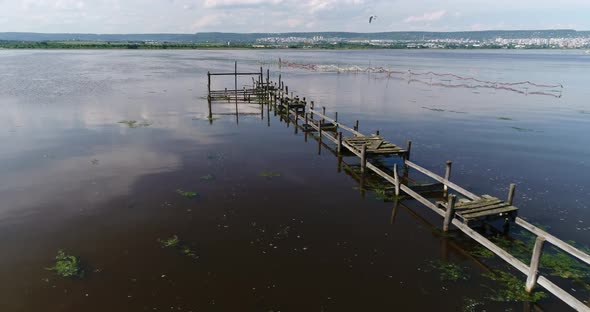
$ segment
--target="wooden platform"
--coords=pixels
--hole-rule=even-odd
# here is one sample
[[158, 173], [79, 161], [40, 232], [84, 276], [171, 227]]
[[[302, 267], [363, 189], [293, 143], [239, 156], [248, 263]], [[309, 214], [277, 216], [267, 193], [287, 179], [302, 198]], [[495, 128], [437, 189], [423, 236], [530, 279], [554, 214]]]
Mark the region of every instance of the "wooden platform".
[[[455, 214], [462, 219], [465, 224], [469, 224], [470, 222], [487, 220], [492, 219], [504, 218], [508, 217], [512, 221], [516, 218], [517, 214], [518, 208], [507, 203], [500, 199], [487, 195], [482, 195], [480, 199], [475, 200], [461, 199], [455, 206]], [[446, 203], [442, 202], [438, 202], [439, 206], [444, 209], [446, 209]]]
[[359, 152], [361, 151], [363, 145], [367, 145], [367, 154], [402, 154], [407, 152], [398, 146], [383, 139], [383, 137], [376, 135], [371, 135], [369, 136], [356, 136], [348, 137], [344, 138], [344, 142], [354, 148]]

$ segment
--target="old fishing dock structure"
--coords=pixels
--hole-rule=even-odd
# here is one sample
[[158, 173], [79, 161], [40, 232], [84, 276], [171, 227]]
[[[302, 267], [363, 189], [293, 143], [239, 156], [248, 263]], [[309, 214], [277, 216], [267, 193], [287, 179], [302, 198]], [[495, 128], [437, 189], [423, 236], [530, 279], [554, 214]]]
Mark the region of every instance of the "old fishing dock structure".
[[[397, 198], [403, 195], [417, 201], [443, 218], [442, 228], [446, 233], [452, 225], [499, 257], [526, 276], [525, 290], [530, 293], [538, 284], [577, 311], [590, 312], [590, 307], [548, 279], [539, 272], [540, 259], [546, 242], [590, 266], [590, 256], [582, 251], [519, 217], [518, 207], [514, 206], [515, 184], [511, 184], [506, 198], [502, 199], [484, 194], [475, 194], [451, 181], [452, 162], [447, 160], [444, 174], [440, 175], [410, 161], [412, 141], [407, 141], [404, 148], [388, 141], [377, 132], [373, 134], [364, 134], [359, 131], [359, 120], [352, 126], [348, 126], [338, 121], [337, 111], [330, 118], [326, 113], [325, 107], [316, 108], [313, 100], [308, 102], [306, 98], [290, 93], [281, 76], [275, 81], [270, 80], [270, 70], [266, 70], [266, 78], [261, 67], [259, 72], [238, 72], [236, 61], [234, 72], [214, 73], [208, 72], [208, 120], [213, 121], [213, 103], [219, 102], [229, 104], [234, 104], [237, 118], [239, 104], [258, 103], [263, 116], [265, 108], [269, 119], [271, 110], [288, 124], [294, 124], [295, 131], [302, 130], [305, 134], [305, 139], [309, 134], [318, 140], [320, 149], [324, 144], [334, 144], [340, 167], [342, 163], [342, 156], [351, 156], [359, 159], [359, 178], [362, 185], [363, 177], [369, 174], [377, 176], [388, 185]], [[536, 236], [530, 263], [526, 264], [478, 232], [476, 228], [498, 220], [502, 221], [505, 232], [513, 225], [521, 227]], [[217, 76], [234, 76], [234, 89], [212, 90], [211, 79]], [[426, 185], [416, 183], [409, 176], [410, 170], [414, 170], [432, 179], [435, 183]], [[252, 76], [252, 84], [238, 89], [238, 76]], [[392, 166], [387, 167], [380, 161], [381, 157], [394, 157], [399, 160]], [[433, 192], [439, 195], [431, 196]]]

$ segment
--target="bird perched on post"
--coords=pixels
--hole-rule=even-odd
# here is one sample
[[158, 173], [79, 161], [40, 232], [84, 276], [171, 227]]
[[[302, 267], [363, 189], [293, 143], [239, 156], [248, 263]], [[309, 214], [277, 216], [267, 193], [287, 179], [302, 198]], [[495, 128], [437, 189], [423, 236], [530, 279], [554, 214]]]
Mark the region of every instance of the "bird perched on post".
[[371, 24], [373, 20], [377, 19], [377, 16], [370, 16], [369, 21], [370, 25]]

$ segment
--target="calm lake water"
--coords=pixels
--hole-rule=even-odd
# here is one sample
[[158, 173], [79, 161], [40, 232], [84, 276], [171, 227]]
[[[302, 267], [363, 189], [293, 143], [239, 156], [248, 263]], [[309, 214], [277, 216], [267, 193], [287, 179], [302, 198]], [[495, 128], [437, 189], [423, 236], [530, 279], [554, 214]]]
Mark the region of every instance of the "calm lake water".
[[[405, 201], [394, 211], [394, 204], [359, 189], [358, 182], [338, 169], [337, 159], [325, 148], [318, 156], [318, 145], [279, 121], [279, 117], [261, 118], [258, 104], [242, 105], [237, 120], [232, 105], [215, 104], [219, 120], [207, 122], [207, 71], [233, 71], [234, 59], [243, 71], [270, 68], [274, 81], [280, 72], [290, 90], [339, 115], [340, 120], [351, 125], [358, 119], [363, 133], [379, 132], [399, 146], [412, 139], [412, 160], [442, 175], [446, 159], [453, 161], [452, 180], [475, 193], [505, 197], [510, 183], [516, 183], [519, 215], [579, 247], [590, 246], [590, 87], [590, 56], [578, 51], [222, 51], [0, 51], [0, 311], [378, 311], [391, 310], [414, 311], [565, 311], [569, 308], [551, 295], [534, 305], [489, 299], [503, 286], [481, 275], [491, 270], [508, 268], [498, 259], [483, 259], [469, 255], [478, 245], [458, 233], [440, 235], [442, 219], [413, 201]], [[422, 76], [319, 72], [276, 65], [279, 57], [286, 61], [341, 66], [379, 66], [402, 71], [448, 73], [487, 81], [562, 84], [563, 88], [518, 85], [511, 89], [477, 87], [478, 81], [444, 77], [431, 81], [432, 74]], [[64, 279], [49, 270], [59, 249], [80, 257], [85, 273], [84, 279]], [[192, 252], [188, 257], [181, 248], [162, 248], [160, 240], [175, 236]], [[590, 298], [584, 283], [566, 286], [582, 301]], [[462, 272], [455, 282], [439, 264], [454, 263]], [[213, 88], [234, 87], [232, 79], [214, 79]], [[182, 197], [176, 190], [197, 192], [195, 198]], [[121, 120], [136, 120], [144, 126], [128, 127]], [[281, 174], [272, 178], [260, 176], [264, 171]], [[243, 77], [239, 86], [252, 83]]]

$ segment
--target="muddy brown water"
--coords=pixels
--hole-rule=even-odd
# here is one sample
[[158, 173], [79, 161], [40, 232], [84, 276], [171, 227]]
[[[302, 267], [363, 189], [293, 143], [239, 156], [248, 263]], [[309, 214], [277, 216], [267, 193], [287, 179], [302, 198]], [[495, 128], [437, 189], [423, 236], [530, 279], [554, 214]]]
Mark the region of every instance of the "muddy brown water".
[[[518, 183], [516, 204], [521, 208], [520, 215], [548, 227], [549, 231], [580, 246], [590, 245], [588, 137], [590, 126], [587, 83], [590, 58], [575, 52], [332, 51], [0, 51], [0, 142], [0, 311], [379, 311], [384, 310], [423, 311], [468, 311], [469, 302], [478, 302], [473, 310], [502, 311], [529, 309], [561, 312], [569, 308], [552, 296], [531, 306], [518, 302], [500, 303], [488, 299], [492, 290], [501, 287], [480, 275], [490, 269], [507, 269], [500, 261], [488, 260], [483, 263], [467, 254], [475, 244], [457, 233], [445, 238], [439, 232], [442, 220], [413, 201], [404, 201], [392, 219], [394, 206], [368, 191], [363, 198], [357, 182], [344, 172], [338, 172], [337, 159], [325, 148], [319, 156], [317, 142], [293, 131], [275, 116], [260, 118], [256, 104], [239, 106], [243, 116], [222, 115], [211, 124], [206, 119], [206, 71], [231, 71], [235, 59], [244, 71], [270, 67], [275, 80], [279, 70], [289, 89], [340, 115], [339, 119], [350, 124], [359, 118], [361, 132], [379, 131], [396, 144], [413, 139], [412, 158], [421, 165], [442, 173], [445, 159], [454, 160], [453, 179], [476, 193], [505, 196], [509, 182]], [[418, 71], [436, 71], [500, 81], [533, 81], [564, 84], [559, 97], [485, 88], [452, 87], [365, 74], [313, 72], [274, 65], [279, 57], [303, 63], [381, 65]], [[84, 279], [65, 279], [48, 270], [59, 248], [81, 258], [85, 272]], [[465, 274], [457, 281], [445, 280], [431, 262], [444, 260], [461, 266]], [[161, 247], [158, 241], [175, 235], [198, 256], [189, 258], [178, 249]], [[233, 105], [216, 104], [213, 112], [233, 114]], [[149, 126], [129, 128], [122, 120], [148, 121]], [[233, 80], [214, 80], [214, 88], [232, 87]], [[572, 289], [582, 301], [590, 296], [582, 287]], [[177, 189], [199, 193], [195, 198], [186, 198], [177, 193]], [[281, 174], [274, 177], [260, 176], [264, 172]], [[251, 83], [244, 77], [239, 85]]]

